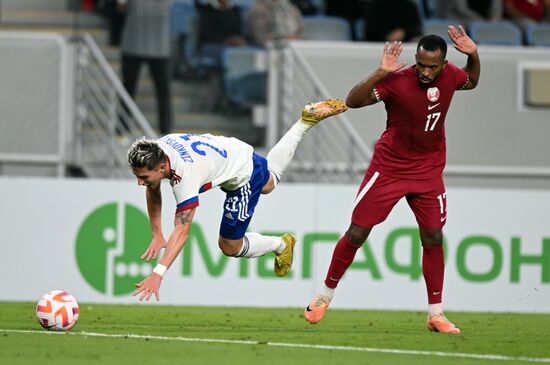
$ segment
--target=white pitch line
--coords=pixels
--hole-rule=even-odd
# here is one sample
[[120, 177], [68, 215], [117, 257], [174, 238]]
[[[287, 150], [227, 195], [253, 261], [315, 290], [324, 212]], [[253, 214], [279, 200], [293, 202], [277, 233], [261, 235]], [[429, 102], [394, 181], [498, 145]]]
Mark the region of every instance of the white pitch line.
[[431, 356], [478, 359], [502, 361], [518, 361], [540, 363], [550, 363], [550, 358], [523, 357], [519, 357], [491, 354], [460, 353], [454, 352], [429, 351], [393, 349], [347, 346], [323, 345], [258, 341], [198, 338], [159, 336], [151, 335], [123, 334], [114, 334], [87, 332], [59, 332], [36, 330], [22, 330], [0, 329], [0, 332], [23, 333], [53, 335], [66, 335], [90, 337], [121, 338], [163, 340], [190, 342], [215, 343], [226, 344], [251, 345], [260, 345], [291, 348], [350, 351], [360, 352], [383, 353], [406, 355]]

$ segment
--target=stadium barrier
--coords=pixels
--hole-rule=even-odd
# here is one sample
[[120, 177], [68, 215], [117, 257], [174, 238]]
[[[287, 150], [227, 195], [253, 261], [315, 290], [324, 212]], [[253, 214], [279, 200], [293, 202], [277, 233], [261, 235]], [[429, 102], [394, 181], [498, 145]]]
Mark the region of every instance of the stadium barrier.
[[[132, 295], [133, 285], [151, 273], [154, 263], [138, 260], [150, 242], [150, 232], [145, 203], [145, 191], [131, 181], [35, 179], [2, 177], [0, 181], [0, 220], [3, 224], [3, 239], [11, 257], [0, 266], [0, 275], [5, 278], [0, 300], [35, 301], [48, 290], [61, 289], [69, 291], [81, 302], [122, 303], [138, 303]], [[348, 185], [282, 184], [273, 194], [262, 197], [249, 230], [275, 234], [294, 232], [298, 238], [293, 269], [290, 276], [278, 279], [273, 273], [273, 256], [268, 255], [257, 259], [236, 259], [223, 256], [216, 243], [222, 211], [223, 194], [218, 188], [202, 195], [184, 253], [177, 259], [166, 275], [161, 288], [161, 303], [184, 305], [286, 307], [301, 307], [308, 303], [323, 281], [335, 242], [348, 227], [356, 186]], [[469, 189], [450, 188], [448, 194], [449, 218], [445, 227], [446, 271], [444, 302], [447, 310], [550, 313], [550, 231], [548, 224], [550, 191]], [[391, 309], [422, 310], [426, 309], [426, 291], [421, 271], [421, 248], [415, 220], [405, 201], [401, 201], [385, 222], [376, 227], [338, 288], [333, 304], [334, 308]], [[163, 229], [167, 238], [171, 230], [175, 208], [168, 184], [163, 184]], [[38, 206], [46, 215], [32, 212]]]

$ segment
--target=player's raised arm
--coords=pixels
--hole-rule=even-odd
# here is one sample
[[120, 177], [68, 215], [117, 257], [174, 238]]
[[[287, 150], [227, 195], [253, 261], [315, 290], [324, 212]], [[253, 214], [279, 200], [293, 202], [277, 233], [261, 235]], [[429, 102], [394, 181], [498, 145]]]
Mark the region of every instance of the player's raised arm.
[[402, 42], [394, 42], [390, 45], [387, 41], [384, 47], [383, 54], [379, 67], [368, 77], [352, 88], [346, 99], [347, 106], [351, 108], [358, 108], [376, 103], [378, 101], [373, 90], [376, 84], [386, 77], [390, 73], [398, 71], [403, 68], [406, 64], [405, 62], [399, 63], [399, 57], [403, 50]]
[[480, 75], [480, 70], [481, 68], [479, 56], [477, 50], [477, 46], [473, 40], [469, 37], [463, 27], [459, 24], [458, 29], [451, 25], [448, 28], [448, 34], [453, 43], [454, 48], [460, 52], [468, 56], [466, 65], [463, 69], [468, 73], [469, 77], [468, 83], [465, 85], [464, 89], [472, 89], [476, 87], [478, 83]]
[[174, 229], [168, 240], [165, 250], [158, 264], [151, 275], [136, 285], [137, 288], [133, 294], [135, 296], [141, 293], [139, 299], [140, 301], [144, 299], [148, 301], [153, 294], [156, 296], [157, 301], [160, 299], [159, 290], [164, 273], [165, 273], [175, 260], [183, 248], [188, 236], [192, 220], [195, 214], [196, 208], [192, 208], [177, 213], [174, 222]]

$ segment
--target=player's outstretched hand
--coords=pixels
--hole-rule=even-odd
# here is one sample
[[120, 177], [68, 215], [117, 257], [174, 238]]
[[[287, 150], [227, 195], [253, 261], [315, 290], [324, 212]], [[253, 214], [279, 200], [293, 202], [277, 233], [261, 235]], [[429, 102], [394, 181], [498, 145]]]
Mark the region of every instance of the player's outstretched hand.
[[406, 64], [406, 62], [398, 63], [399, 56], [400, 56], [403, 50], [403, 46], [401, 42], [394, 41], [391, 45], [387, 42], [385, 44], [382, 59], [380, 65], [380, 69], [386, 72], [390, 73], [395, 72], [403, 68]]
[[136, 296], [141, 293], [139, 299], [141, 302], [144, 298], [147, 301], [149, 301], [152, 295], [155, 294], [156, 300], [160, 301], [159, 290], [162, 278], [161, 276], [155, 273], [153, 273], [141, 282], [134, 285], [137, 287], [137, 288], [132, 295]]
[[467, 55], [474, 54], [477, 50], [477, 46], [471, 38], [467, 34], [463, 27], [459, 25], [457, 30], [457, 28], [449, 24], [448, 29], [448, 34], [450, 38], [453, 42], [454, 48], [458, 50], [458, 51]]
[[166, 247], [167, 242], [166, 241], [163, 237], [160, 238], [153, 238], [148, 248], [145, 252], [141, 257], [142, 261], [144, 258], [147, 262], [151, 259], [156, 259], [161, 249]]

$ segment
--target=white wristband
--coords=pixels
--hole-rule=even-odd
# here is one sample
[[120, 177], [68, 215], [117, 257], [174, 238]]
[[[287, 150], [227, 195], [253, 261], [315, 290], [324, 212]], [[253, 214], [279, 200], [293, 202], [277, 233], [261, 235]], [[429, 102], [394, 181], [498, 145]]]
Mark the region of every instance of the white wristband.
[[166, 266], [161, 264], [157, 264], [155, 268], [154, 267], [153, 272], [163, 277], [167, 270], [167, 268]]

